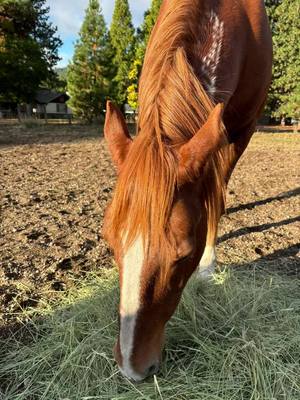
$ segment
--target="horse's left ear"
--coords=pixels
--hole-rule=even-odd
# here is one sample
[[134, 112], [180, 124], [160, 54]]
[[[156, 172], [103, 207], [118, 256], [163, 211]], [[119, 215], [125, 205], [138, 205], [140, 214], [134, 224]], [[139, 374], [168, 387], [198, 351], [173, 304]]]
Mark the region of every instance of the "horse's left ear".
[[109, 149], [111, 153], [112, 158], [116, 167], [120, 171], [129, 151], [132, 141], [123, 115], [119, 109], [110, 101], [107, 102], [106, 117], [104, 131], [105, 137], [108, 143]]
[[224, 105], [220, 103], [214, 109], [209, 116], [208, 119], [201, 129], [195, 134], [191, 140], [180, 148], [179, 153], [179, 159], [178, 182], [179, 186], [197, 179], [200, 175], [203, 168], [211, 155], [225, 144], [227, 140], [225, 133], [225, 128], [222, 121], [224, 109]]

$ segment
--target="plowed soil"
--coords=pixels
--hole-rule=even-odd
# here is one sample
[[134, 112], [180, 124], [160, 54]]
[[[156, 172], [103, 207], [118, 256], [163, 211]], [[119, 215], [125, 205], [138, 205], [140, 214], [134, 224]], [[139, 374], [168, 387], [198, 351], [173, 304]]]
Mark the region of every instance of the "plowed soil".
[[[81, 126], [44, 126], [28, 129], [15, 125], [0, 125], [0, 326], [17, 320], [24, 310], [33, 307], [43, 307], [48, 301], [56, 298], [58, 292], [67, 290], [92, 271], [98, 272], [112, 265], [111, 255], [101, 235], [101, 226], [105, 208], [111, 196], [116, 177], [102, 134], [99, 129]], [[300, 205], [299, 171], [300, 161], [300, 135], [293, 133], [257, 133], [233, 175], [228, 191], [228, 211], [220, 223], [218, 258], [220, 265], [241, 266], [257, 266], [295, 275], [295, 279], [299, 279], [300, 263], [300, 219], [299, 215]]]

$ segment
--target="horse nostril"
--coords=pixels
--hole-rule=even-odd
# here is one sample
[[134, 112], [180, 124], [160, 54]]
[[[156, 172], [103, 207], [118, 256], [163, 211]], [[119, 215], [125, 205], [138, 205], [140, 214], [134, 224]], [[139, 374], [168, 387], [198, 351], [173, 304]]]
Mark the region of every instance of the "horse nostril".
[[160, 367], [156, 364], [153, 364], [148, 370], [148, 371], [147, 375], [150, 376], [151, 376], [157, 373], [159, 368]]

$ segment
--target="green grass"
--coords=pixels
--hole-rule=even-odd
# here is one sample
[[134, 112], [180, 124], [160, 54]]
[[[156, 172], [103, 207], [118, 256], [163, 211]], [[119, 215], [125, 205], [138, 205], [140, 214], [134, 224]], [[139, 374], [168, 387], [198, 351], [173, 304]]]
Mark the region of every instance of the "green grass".
[[165, 356], [161, 372], [144, 383], [136, 385], [121, 377], [112, 357], [111, 351], [117, 332], [116, 312], [118, 300], [117, 277], [114, 271], [107, 272], [100, 278], [94, 278], [82, 288], [69, 294], [57, 308], [45, 310], [43, 317], [30, 328], [25, 344], [19, 341], [16, 336], [0, 344], [0, 400], [57, 400], [62, 399], [79, 400], [105, 399], [132, 400], [136, 399], [241, 400], [300, 400], [300, 282], [294, 277], [274, 275], [261, 271], [246, 271], [242, 269], [234, 272], [226, 271], [216, 276], [214, 282], [208, 283], [191, 282], [176, 314], [168, 326]]

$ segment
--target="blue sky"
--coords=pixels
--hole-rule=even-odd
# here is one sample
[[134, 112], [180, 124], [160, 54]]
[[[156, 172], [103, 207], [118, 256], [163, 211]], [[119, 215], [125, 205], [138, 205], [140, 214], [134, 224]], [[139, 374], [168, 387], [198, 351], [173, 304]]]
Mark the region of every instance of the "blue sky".
[[[58, 66], [63, 68], [67, 65], [73, 54], [74, 43], [77, 37], [84, 15], [85, 10], [89, 0], [47, 0], [47, 4], [50, 8], [50, 19], [58, 28], [58, 33], [64, 43], [60, 50], [60, 56], [62, 59]], [[151, 0], [129, 0], [134, 23], [136, 27], [142, 22], [144, 13], [150, 4]], [[110, 23], [114, 5], [114, 0], [99, 0], [102, 7], [104, 16], [108, 24]]]

